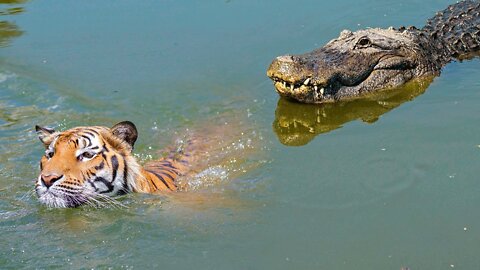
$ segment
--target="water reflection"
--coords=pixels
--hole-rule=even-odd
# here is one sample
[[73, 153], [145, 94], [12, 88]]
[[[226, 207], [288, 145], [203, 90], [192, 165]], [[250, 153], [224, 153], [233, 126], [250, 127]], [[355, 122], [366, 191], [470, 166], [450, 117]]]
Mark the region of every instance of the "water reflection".
[[397, 107], [403, 103], [412, 100], [423, 93], [434, 78], [429, 78], [421, 81], [413, 81], [406, 84], [399, 88], [377, 93], [358, 100], [314, 105], [316, 104], [301, 104], [282, 98], [279, 99], [275, 113], [275, 119], [273, 123], [273, 128], [280, 142], [285, 145], [292, 146], [299, 146], [307, 144], [318, 135], [324, 133], [340, 128], [347, 123], [359, 119], [367, 123], [374, 123], [382, 115]]
[[[10, 21], [4, 20], [0, 20], [0, 47], [5, 47], [9, 45], [12, 39], [21, 36], [23, 32], [16, 24]], [[20, 14], [25, 11], [24, 7], [18, 6], [11, 6], [14, 5], [24, 4], [28, 0], [0, 0], [0, 5], [8, 5], [10, 7], [4, 8], [4, 6], [0, 9], [0, 16], [7, 16]]]

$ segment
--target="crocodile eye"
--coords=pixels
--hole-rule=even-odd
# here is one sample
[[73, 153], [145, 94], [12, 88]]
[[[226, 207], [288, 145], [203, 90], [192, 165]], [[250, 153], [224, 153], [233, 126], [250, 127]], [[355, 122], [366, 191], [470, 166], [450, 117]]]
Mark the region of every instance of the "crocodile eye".
[[371, 43], [370, 39], [366, 38], [368, 37], [362, 37], [364, 38], [360, 38], [357, 43], [357, 46], [363, 47], [367, 47], [367, 46], [371, 45]]

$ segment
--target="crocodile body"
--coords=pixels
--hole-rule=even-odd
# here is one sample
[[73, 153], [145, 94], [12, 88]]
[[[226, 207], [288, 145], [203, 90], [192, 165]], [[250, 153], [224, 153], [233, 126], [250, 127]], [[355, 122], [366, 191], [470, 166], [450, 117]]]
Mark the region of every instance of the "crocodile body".
[[428, 20], [425, 26], [420, 29], [412, 26], [407, 28], [369, 29], [353, 32], [346, 30], [342, 31], [339, 37], [332, 40], [322, 47], [301, 55], [288, 55], [280, 56], [273, 60], [267, 72], [268, 76], [273, 80], [275, 88], [280, 95], [305, 103], [322, 103], [353, 99], [381, 90], [400, 86], [411, 80], [434, 76], [438, 76], [443, 66], [455, 59], [462, 59], [474, 57], [480, 51], [480, 2], [467, 0], [451, 5]]

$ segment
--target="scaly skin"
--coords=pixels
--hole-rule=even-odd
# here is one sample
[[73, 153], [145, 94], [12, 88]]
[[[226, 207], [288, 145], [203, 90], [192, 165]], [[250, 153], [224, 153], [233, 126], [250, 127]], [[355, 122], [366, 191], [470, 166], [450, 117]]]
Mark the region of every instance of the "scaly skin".
[[354, 32], [344, 30], [337, 39], [333, 39], [323, 47], [304, 54], [279, 56], [270, 65], [267, 74], [274, 82], [274, 86], [280, 95], [305, 103], [322, 103], [353, 99], [384, 89], [398, 87], [413, 79], [440, 75], [441, 68], [454, 59], [462, 59], [475, 56], [480, 48], [480, 3], [476, 1], [463, 1], [448, 7], [428, 20], [426, 25], [421, 29], [413, 27], [406, 28], [372, 29], [361, 30]]

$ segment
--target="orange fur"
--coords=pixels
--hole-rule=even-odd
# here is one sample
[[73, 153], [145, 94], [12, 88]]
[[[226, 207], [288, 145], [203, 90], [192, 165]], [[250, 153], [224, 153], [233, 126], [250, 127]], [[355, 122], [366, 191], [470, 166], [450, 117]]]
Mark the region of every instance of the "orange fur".
[[36, 186], [37, 194], [42, 202], [50, 206], [59, 207], [72, 207], [91, 201], [103, 196], [112, 196], [130, 192], [142, 192], [146, 193], [176, 191], [177, 187], [175, 180], [180, 176], [186, 173], [188, 169], [188, 159], [179, 158], [178, 153], [173, 154], [168, 157], [147, 164], [144, 168], [140, 166], [131, 153], [135, 139], [128, 141], [126, 136], [136, 130], [133, 124], [127, 128], [133, 128], [124, 135], [125, 130], [117, 130], [99, 126], [89, 127], [78, 127], [62, 132], [57, 132], [37, 127], [40, 139], [46, 147], [46, 154], [41, 158], [40, 165], [41, 171]]

